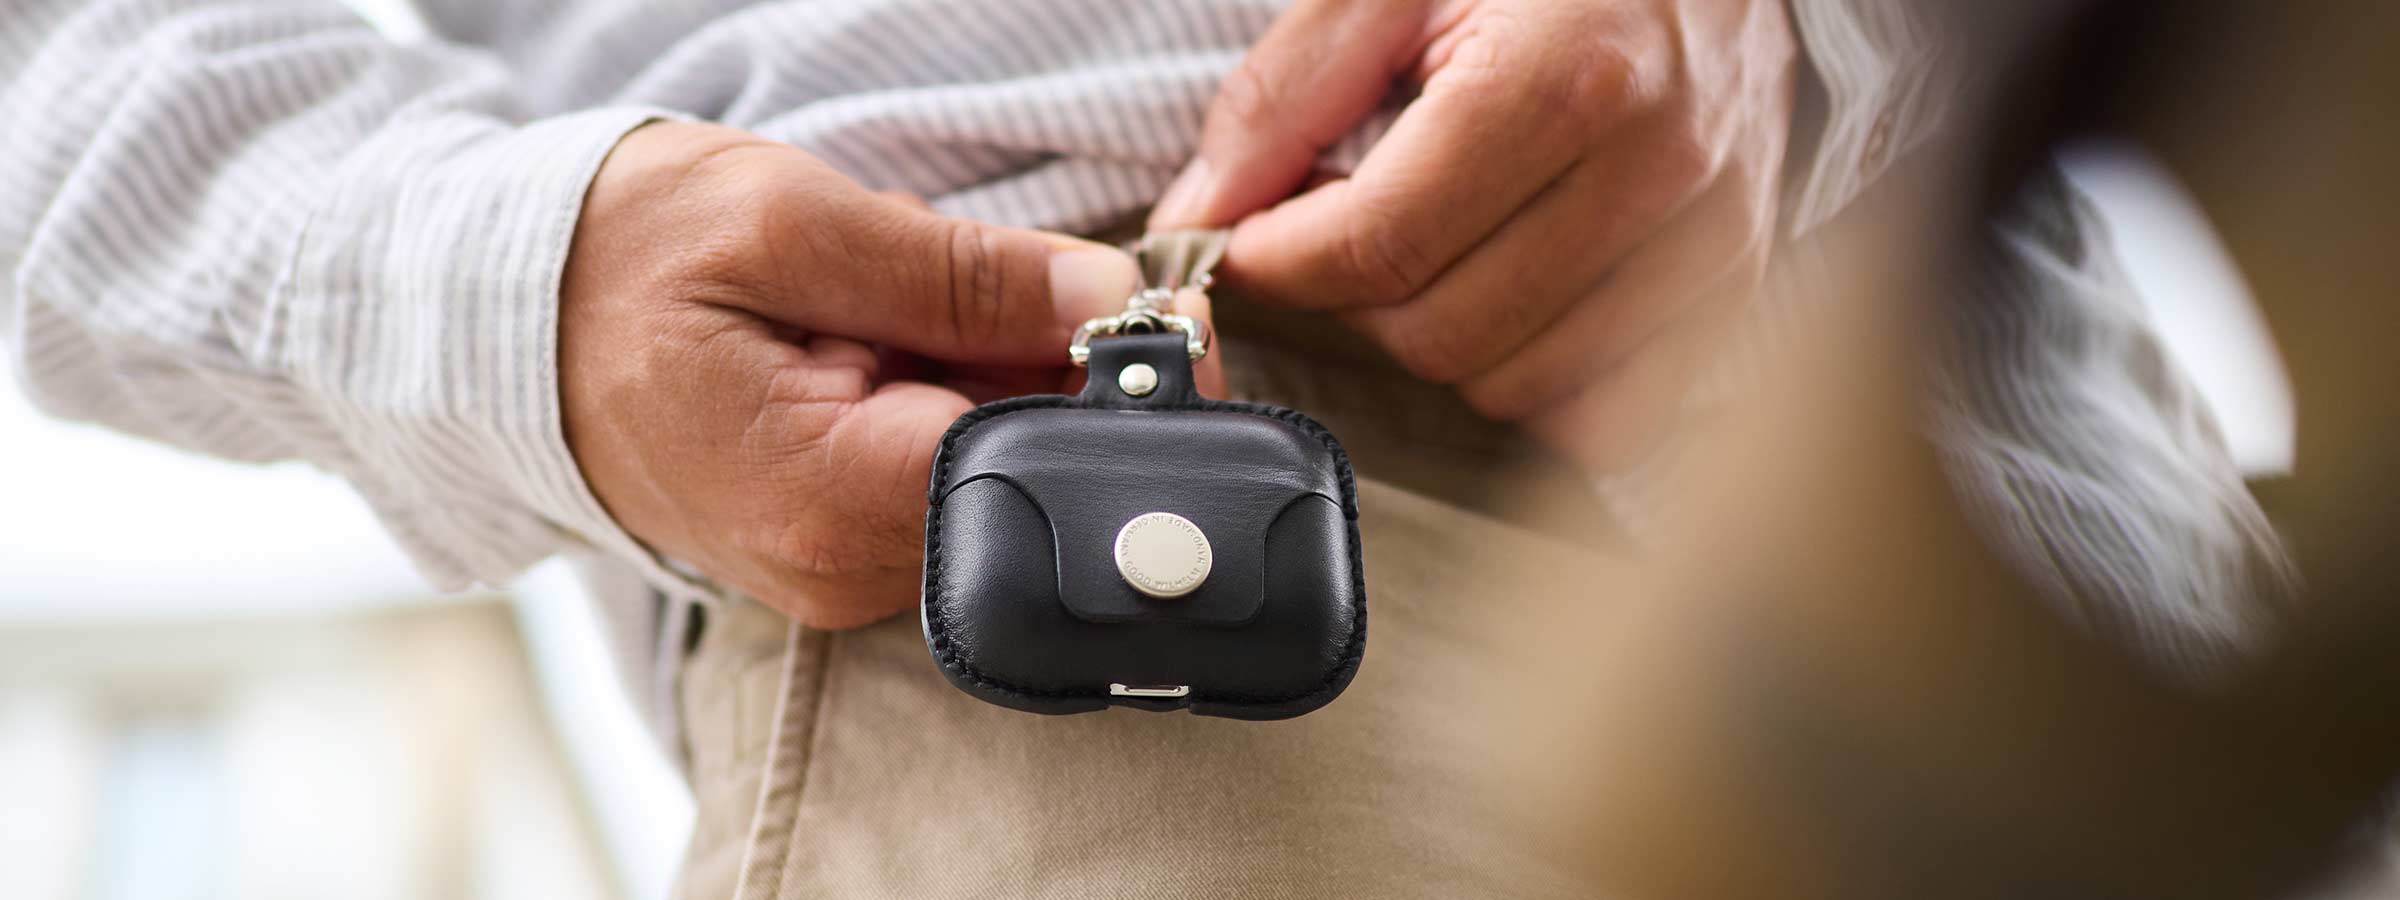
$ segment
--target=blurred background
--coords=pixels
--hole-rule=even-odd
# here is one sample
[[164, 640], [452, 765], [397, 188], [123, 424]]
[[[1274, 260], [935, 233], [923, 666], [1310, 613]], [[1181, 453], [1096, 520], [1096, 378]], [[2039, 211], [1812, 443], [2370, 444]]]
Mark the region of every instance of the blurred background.
[[624, 698], [592, 613], [570, 573], [553, 562], [500, 593], [439, 597], [427, 590], [346, 485], [302, 465], [252, 467], [223, 463], [40, 416], [10, 384], [0, 390], [0, 694], [0, 898], [322, 897], [333, 884], [344, 897], [378, 898], [663, 897], [691, 821], [690, 797]]
[[[0, 896], [11, 900], [327, 896], [382, 898], [664, 897], [691, 825], [691, 800], [680, 778], [626, 701], [592, 612], [570, 572], [554, 561], [498, 593], [439, 597], [418, 578], [360, 500], [340, 480], [301, 465], [238, 466], [43, 417], [0, 375], [0, 650]], [[359, 0], [358, 11], [399, 39], [424, 40], [427, 31], [403, 0]]]
[[[626, 703], [591, 610], [566, 569], [545, 565], [502, 592], [450, 597], [431, 595], [344, 484], [303, 466], [232, 466], [40, 415], [0, 376], [0, 729], [0, 897], [39, 899], [317, 896], [330, 884], [357, 898], [663, 897], [691, 825], [691, 801], [674, 770]], [[2171, 297], [2173, 314], [2156, 317], [2173, 353], [2202, 388], [2248, 474], [2273, 479], [2293, 463], [2292, 392], [2240, 277], [2188, 195], [2137, 146], [2091, 143], [2064, 152], [2070, 177], [2100, 205], [2137, 287], [2154, 302]], [[424, 28], [399, 0], [354, 0], [363, 14], [401, 39], [423, 39]], [[2365, 895], [2400, 896], [2396, 864], [2383, 866]]]

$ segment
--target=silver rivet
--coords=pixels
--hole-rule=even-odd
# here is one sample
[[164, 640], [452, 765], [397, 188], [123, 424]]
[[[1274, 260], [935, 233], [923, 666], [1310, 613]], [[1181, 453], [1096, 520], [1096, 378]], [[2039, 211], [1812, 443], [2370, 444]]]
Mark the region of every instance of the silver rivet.
[[1154, 512], [1135, 517], [1122, 528], [1114, 543], [1115, 562], [1122, 577], [1139, 592], [1157, 599], [1174, 599], [1193, 593], [1207, 578], [1213, 566], [1213, 551], [1205, 534], [1190, 520], [1168, 512]]
[[1121, 370], [1118, 380], [1120, 387], [1127, 395], [1135, 397], [1144, 397], [1154, 392], [1158, 386], [1158, 372], [1148, 364], [1135, 363]]

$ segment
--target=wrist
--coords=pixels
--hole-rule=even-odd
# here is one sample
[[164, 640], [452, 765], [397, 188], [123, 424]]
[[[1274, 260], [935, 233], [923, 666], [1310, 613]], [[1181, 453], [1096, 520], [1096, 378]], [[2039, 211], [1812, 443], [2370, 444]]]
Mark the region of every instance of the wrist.
[[378, 513], [431, 580], [447, 588], [501, 583], [568, 544], [581, 543], [637, 562], [653, 580], [675, 580], [601, 510], [577, 470], [562, 431], [556, 351], [561, 276], [583, 196], [605, 155], [626, 132], [660, 115], [655, 111], [612, 107], [514, 126], [482, 116], [442, 115], [395, 123], [377, 134], [338, 175], [312, 217], [311, 234], [295, 259], [287, 321], [293, 379], [310, 390], [360, 458], [353, 479], [380, 485]]

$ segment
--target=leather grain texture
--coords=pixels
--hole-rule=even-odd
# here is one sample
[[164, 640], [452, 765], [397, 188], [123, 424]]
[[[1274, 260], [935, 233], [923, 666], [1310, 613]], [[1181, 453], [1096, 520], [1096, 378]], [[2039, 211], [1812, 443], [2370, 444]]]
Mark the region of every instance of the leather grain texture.
[[[1023, 397], [979, 407], [953, 425], [937, 452], [929, 498], [923, 624], [928, 647], [950, 681], [980, 699], [1016, 709], [1055, 714], [1092, 711], [1114, 705], [1252, 719], [1295, 717], [1330, 702], [1353, 678], [1365, 650], [1365, 595], [1355, 487], [1347, 455], [1329, 432], [1299, 413], [1275, 407], [1206, 399], [1195, 392], [1181, 336], [1153, 335], [1095, 341], [1089, 385], [1081, 396]], [[1161, 510], [1189, 518], [1208, 536], [1216, 559], [1208, 578], [1189, 596], [1165, 601], [1138, 593], [1115, 571], [1113, 536], [1132, 517]], [[1158, 369], [1160, 386], [1148, 396], [1130, 397], [1117, 387], [1117, 372], [1138, 362]], [[1112, 697], [1109, 684], [1191, 687], [1185, 698]]]

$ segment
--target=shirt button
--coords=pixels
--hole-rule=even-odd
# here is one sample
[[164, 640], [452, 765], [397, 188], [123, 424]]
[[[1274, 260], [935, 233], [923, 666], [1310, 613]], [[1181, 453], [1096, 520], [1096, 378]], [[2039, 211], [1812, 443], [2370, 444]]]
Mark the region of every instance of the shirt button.
[[1860, 156], [1859, 165], [1862, 175], [1871, 177], [1880, 174], [1890, 160], [1892, 133], [1895, 126], [1895, 114], [1888, 110], [1878, 116], [1868, 134]]

